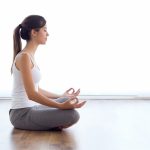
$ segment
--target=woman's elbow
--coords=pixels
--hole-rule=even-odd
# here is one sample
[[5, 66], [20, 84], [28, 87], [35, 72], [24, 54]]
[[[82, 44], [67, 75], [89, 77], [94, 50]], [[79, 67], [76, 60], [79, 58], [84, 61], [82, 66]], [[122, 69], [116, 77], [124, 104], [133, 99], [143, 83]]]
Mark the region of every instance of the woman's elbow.
[[29, 100], [33, 100], [37, 99], [38, 92], [34, 91], [32, 92], [28, 92], [27, 95]]

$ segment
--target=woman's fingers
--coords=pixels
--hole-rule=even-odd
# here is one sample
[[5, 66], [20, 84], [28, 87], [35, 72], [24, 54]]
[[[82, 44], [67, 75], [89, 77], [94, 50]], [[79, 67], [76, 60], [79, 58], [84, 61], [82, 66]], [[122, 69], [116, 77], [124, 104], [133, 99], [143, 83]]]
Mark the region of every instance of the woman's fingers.
[[70, 99], [70, 104], [73, 105], [74, 108], [80, 108], [87, 102], [82, 100], [83, 101], [80, 100], [79, 102], [78, 98], [76, 98], [71, 100]]
[[75, 108], [80, 108], [87, 102], [85, 101], [80, 101], [82, 102], [77, 102], [79, 103], [75, 104]]
[[66, 91], [68, 94], [72, 94], [76, 91], [72, 88], [71, 88]]
[[66, 102], [64, 102], [62, 109], [69, 109], [80, 108], [87, 102], [82, 100], [77, 100], [79, 99], [75, 97], [76, 98], [71, 99], [73, 98], [69, 98]]
[[78, 94], [79, 96], [80, 90], [79, 88], [76, 92], [73, 88], [71, 88], [66, 91], [67, 93], [72, 95], [73, 94], [77, 96]]
[[71, 100], [70, 103], [73, 104], [77, 104], [78, 102], [78, 98], [75, 98]]
[[74, 93], [77, 97], [79, 95], [80, 91], [80, 89], [79, 89]]

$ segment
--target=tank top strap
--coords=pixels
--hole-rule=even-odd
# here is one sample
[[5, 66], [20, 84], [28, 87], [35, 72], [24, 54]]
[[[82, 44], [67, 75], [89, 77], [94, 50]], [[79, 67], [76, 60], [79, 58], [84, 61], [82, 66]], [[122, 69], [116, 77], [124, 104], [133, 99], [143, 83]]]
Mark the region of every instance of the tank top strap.
[[25, 54], [29, 55], [31, 61], [34, 66], [37, 66], [35, 61], [32, 55], [26, 52], [21, 52], [23, 53], [27, 53]]
[[30, 54], [28, 54], [30, 58], [30, 59], [34, 66], [36, 66], [35, 60], [34, 59], [32, 55]]
[[[30, 58], [30, 60], [33, 65], [33, 67], [38, 67], [39, 68], [36, 63], [32, 55], [28, 53], [24, 52], [21, 53], [26, 53]], [[13, 69], [15, 67], [16, 69], [16, 58], [17, 56], [16, 56], [13, 63]], [[17, 55], [19, 54], [20, 56], [21, 52], [20, 54], [18, 53]]]

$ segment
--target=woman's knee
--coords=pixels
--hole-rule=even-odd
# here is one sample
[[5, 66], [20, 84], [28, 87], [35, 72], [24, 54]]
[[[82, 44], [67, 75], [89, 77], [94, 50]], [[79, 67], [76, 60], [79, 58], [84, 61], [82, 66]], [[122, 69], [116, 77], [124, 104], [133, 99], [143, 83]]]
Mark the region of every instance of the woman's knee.
[[78, 122], [78, 121], [80, 117], [79, 113], [77, 112], [79, 111], [73, 110], [73, 120], [75, 123]]
[[75, 110], [73, 109], [74, 110], [69, 110], [68, 117], [68, 121], [70, 125], [72, 125], [78, 122], [78, 121], [80, 117], [79, 113]]

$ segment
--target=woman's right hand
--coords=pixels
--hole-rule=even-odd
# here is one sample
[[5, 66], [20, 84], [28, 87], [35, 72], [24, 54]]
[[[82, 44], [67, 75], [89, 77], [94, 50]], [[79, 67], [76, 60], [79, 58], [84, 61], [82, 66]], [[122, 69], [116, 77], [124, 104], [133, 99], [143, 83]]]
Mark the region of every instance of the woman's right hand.
[[68, 88], [70, 89], [66, 90], [62, 96], [70, 98], [76, 97], [80, 94], [80, 90], [79, 88], [76, 92], [74, 88]]
[[87, 102], [83, 100], [78, 100], [78, 98], [74, 98], [74, 99], [71, 98], [66, 101], [62, 103], [60, 103], [60, 109], [69, 109], [80, 108]]

